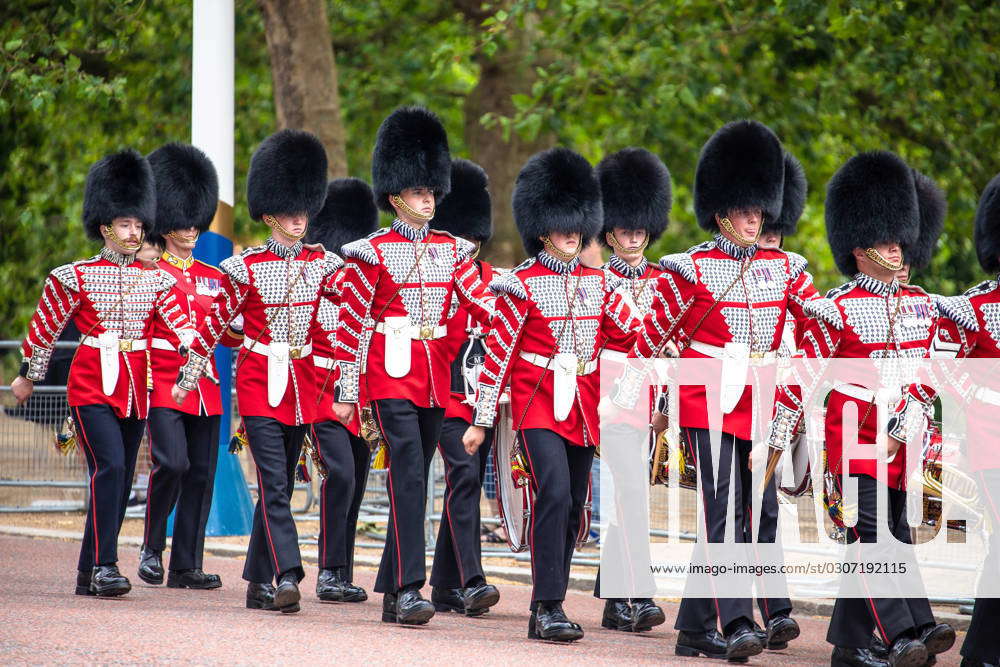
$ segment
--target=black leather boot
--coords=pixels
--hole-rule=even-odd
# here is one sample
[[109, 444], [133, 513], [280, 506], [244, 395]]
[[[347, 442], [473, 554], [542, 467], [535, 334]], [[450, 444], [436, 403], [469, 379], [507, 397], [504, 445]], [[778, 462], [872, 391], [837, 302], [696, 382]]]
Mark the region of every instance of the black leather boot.
[[338, 602], [343, 600], [343, 591], [342, 582], [333, 569], [320, 569], [318, 575], [316, 585], [316, 594], [319, 599], [325, 601]]
[[450, 589], [436, 586], [432, 590], [432, 601], [436, 610], [445, 612], [452, 611], [469, 616], [479, 616], [486, 613], [489, 609], [499, 601], [499, 591], [495, 586], [485, 583], [464, 588], [458, 588]]
[[187, 570], [169, 571], [167, 581], [167, 588], [176, 588], [202, 590], [216, 589], [222, 586], [221, 577], [215, 574], [207, 574], [198, 568]]
[[116, 565], [103, 565], [94, 567], [91, 575], [90, 584], [90, 591], [94, 594], [101, 597], [116, 597], [126, 594], [132, 589], [129, 580], [120, 573]]
[[159, 585], [163, 583], [164, 579], [164, 570], [162, 562], [162, 552], [143, 546], [140, 553], [140, 557], [138, 569], [138, 575], [141, 580], [152, 585]]
[[424, 625], [435, 615], [435, 608], [433, 604], [422, 597], [418, 590], [406, 590], [395, 594], [385, 593], [383, 599], [383, 613], [382, 618], [383, 622], [395, 623], [407, 625]]
[[766, 634], [764, 644], [767, 649], [772, 650], [782, 650], [788, 647], [788, 642], [796, 638], [800, 635], [800, 629], [798, 623], [790, 617], [786, 616], [775, 616], [767, 622]]
[[750, 623], [744, 620], [732, 623], [733, 627], [726, 637], [726, 656], [727, 660], [747, 658], [757, 655], [763, 651], [764, 647], [758, 638]]
[[675, 647], [675, 655], [689, 657], [703, 656], [714, 659], [726, 659], [727, 642], [717, 631], [710, 631], [699, 633], [682, 630], [678, 632], [677, 641]]
[[603, 612], [601, 624], [603, 628], [614, 630], [630, 632], [634, 630], [633, 623], [632, 610], [626, 599], [614, 598], [610, 598], [606, 600]]
[[539, 601], [535, 612], [533, 612], [529, 620], [528, 638], [562, 642], [569, 642], [576, 641], [582, 638], [584, 634], [580, 626], [569, 621], [562, 607], [561, 601], [544, 602]]
[[301, 610], [299, 603], [301, 596], [298, 587], [298, 580], [296, 575], [291, 572], [287, 572], [280, 576], [279, 580], [274, 592], [274, 605], [283, 613], [295, 613]]
[[869, 648], [855, 648], [835, 647], [831, 656], [831, 667], [888, 667], [889, 663], [886, 659], [881, 658], [876, 655]]
[[894, 641], [890, 650], [888, 658], [888, 663], [893, 667], [922, 667], [928, 660], [929, 654], [925, 645], [918, 639], [906, 637], [900, 637]]
[[275, 589], [273, 585], [269, 583], [261, 583], [249, 582], [247, 587], [246, 598], [246, 608], [276, 611], [277, 607], [274, 604], [274, 593]]
[[948, 624], [942, 623], [925, 628], [921, 633], [919, 638], [925, 646], [930, 657], [950, 650], [955, 643], [956, 637], [954, 629]]
[[75, 591], [75, 595], [90, 596], [96, 595], [90, 589], [91, 572], [87, 571], [78, 571], [77, 575]]
[[649, 598], [644, 598], [640, 599], [632, 599], [631, 604], [634, 630], [637, 632], [647, 631], [665, 622], [665, 615], [662, 609]]

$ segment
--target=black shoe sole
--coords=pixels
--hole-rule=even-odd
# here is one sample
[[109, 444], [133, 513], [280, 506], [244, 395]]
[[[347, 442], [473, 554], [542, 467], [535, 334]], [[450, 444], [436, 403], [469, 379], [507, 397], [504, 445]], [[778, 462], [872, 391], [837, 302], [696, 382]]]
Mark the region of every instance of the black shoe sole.
[[500, 595], [498, 590], [494, 590], [489, 595], [485, 595], [472, 601], [468, 608], [467, 608], [469, 612], [480, 611], [484, 612], [499, 602]]
[[89, 589], [92, 595], [96, 595], [98, 597], [104, 597], [108, 598], [113, 597], [120, 597], [130, 592], [131, 588], [130, 584], [121, 585], [116, 585], [104, 588], [95, 587], [92, 583]]
[[301, 610], [299, 604], [301, 599], [301, 595], [297, 587], [292, 587], [284, 588], [278, 587], [275, 592], [274, 605], [283, 613], [295, 613]]
[[433, 602], [432, 604], [437, 612], [447, 613], [452, 612], [470, 617], [478, 617], [488, 612], [489, 608], [473, 609], [467, 609], [464, 607], [442, 602]]
[[763, 652], [764, 648], [760, 642], [755, 641], [753, 642], [747, 642], [727, 650], [725, 656], [727, 660], [752, 657], [758, 655]]
[[197, 585], [187, 584], [168, 577], [167, 588], [180, 589], [203, 590], [210, 590], [219, 588], [223, 585], [221, 582], [203, 585]]
[[935, 637], [933, 633], [924, 643], [930, 656], [936, 655], [947, 651], [952, 648], [956, 640], [955, 632], [946, 630]]
[[537, 630], [533, 631], [529, 628], [528, 638], [538, 640], [564, 644], [574, 642], [583, 638], [583, 635], [572, 630], [568, 630], [562, 634], [558, 634], [546, 637], [537, 632]]
[[358, 594], [345, 594], [341, 601], [349, 603], [358, 603], [367, 601], [368, 597], [367, 593], [362, 593]]
[[788, 625], [786, 629], [771, 636], [766, 643], [768, 648], [771, 648], [772, 644], [784, 644], [783, 648], [787, 647], [788, 642], [795, 639], [800, 636], [801, 628], [796, 624], [794, 625]]
[[84, 596], [95, 596], [96, 594], [91, 591], [89, 585], [83, 586], [77, 585], [75, 588], [75, 595]]
[[666, 621], [665, 616], [661, 611], [658, 615], [641, 619], [634, 622], [634, 628], [636, 632], [643, 632], [651, 630], [652, 628], [662, 624]]
[[726, 652], [716, 653], [711, 653], [692, 647], [676, 645], [675, 648], [675, 655], [683, 657], [698, 657], [703, 656], [712, 659], [726, 659]]
[[422, 625], [427, 624], [434, 615], [434, 605], [433, 607], [413, 613], [404, 618], [400, 618], [395, 612], [389, 612], [383, 611], [382, 616], [382, 622], [404, 625]]
[[140, 579], [146, 583], [152, 585], [160, 585], [164, 583], [164, 578], [162, 574], [157, 577], [152, 576], [145, 574], [140, 570], [136, 573]]
[[633, 623], [622, 624], [603, 616], [601, 624], [603, 628], [611, 630], [626, 632], [631, 632], [636, 631], [632, 624]]
[[769, 642], [766, 647], [767, 650], [774, 651], [786, 650], [788, 646], [788, 642]]
[[266, 603], [258, 600], [248, 599], [246, 601], [246, 608], [250, 609], [258, 610], [275, 611], [279, 610], [271, 603]]
[[343, 593], [334, 593], [330, 592], [320, 593], [317, 592], [317, 598], [322, 601], [327, 602], [340, 602], [344, 601]]
[[920, 646], [915, 646], [909, 651], [899, 656], [894, 664], [894, 667], [921, 667], [927, 662], [929, 655], [925, 650], [921, 650]]

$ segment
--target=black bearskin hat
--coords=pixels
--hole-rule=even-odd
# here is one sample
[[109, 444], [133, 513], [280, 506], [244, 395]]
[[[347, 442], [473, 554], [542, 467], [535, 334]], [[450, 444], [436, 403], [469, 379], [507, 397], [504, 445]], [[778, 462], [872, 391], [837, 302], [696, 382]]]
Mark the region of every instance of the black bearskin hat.
[[217, 174], [211, 161], [202, 151], [193, 146], [172, 141], [146, 156], [155, 177], [156, 197], [156, 221], [148, 236], [153, 243], [162, 244], [164, 235], [169, 232], [194, 226], [201, 233], [207, 231], [217, 210], [219, 189]]
[[786, 151], [784, 155], [784, 179], [781, 212], [777, 219], [765, 221], [762, 228], [764, 232], [778, 233], [785, 237], [794, 235], [797, 229], [797, 225], [805, 206], [808, 186], [803, 167], [797, 159], [790, 153]]
[[997, 174], [987, 185], [980, 198], [975, 218], [974, 235], [975, 246], [980, 264], [984, 271], [991, 274], [997, 274], [1000, 270], [1000, 174]]
[[913, 245], [904, 249], [905, 261], [910, 264], [912, 269], [921, 269], [929, 265], [935, 253], [938, 240], [942, 232], [947, 210], [947, 204], [944, 194], [933, 180], [920, 172], [914, 169], [913, 174], [919, 213], [919, 231], [917, 239]]
[[321, 243], [326, 250], [340, 253], [343, 245], [368, 236], [378, 229], [378, 213], [371, 188], [363, 180], [355, 178], [341, 178], [329, 182], [325, 203], [319, 213], [310, 220], [306, 240], [310, 243]]
[[83, 216], [84, 227], [88, 237], [94, 240], [103, 240], [100, 230], [101, 226], [110, 224], [115, 219], [121, 217], [135, 217], [143, 223], [144, 230], [148, 233], [154, 224], [156, 213], [156, 194], [153, 172], [147, 160], [135, 149], [128, 149], [108, 155], [92, 165], [86, 177], [84, 197]]
[[517, 176], [512, 199], [514, 217], [525, 249], [529, 256], [534, 256], [544, 248], [539, 238], [553, 231], [566, 233], [581, 232], [583, 237], [581, 247], [585, 247], [602, 228], [603, 216], [599, 182], [589, 162], [580, 155], [566, 148], [558, 147], [537, 153], [528, 160]]
[[868, 248], [880, 242], [898, 242], [905, 251], [916, 242], [920, 228], [920, 213], [912, 169], [899, 157], [887, 150], [855, 154], [833, 176], [827, 186], [825, 215], [828, 239], [837, 268], [847, 276], [853, 276], [857, 271], [856, 261], [852, 253], [855, 248]]
[[468, 160], [462, 159], [454, 159], [451, 166], [451, 191], [438, 205], [431, 226], [435, 229], [442, 230], [454, 235], [482, 243], [488, 241], [492, 235], [492, 220], [491, 199], [488, 190], [488, 177], [482, 167]]
[[252, 156], [247, 181], [247, 200], [250, 216], [259, 221], [265, 215], [287, 215], [306, 213], [310, 219], [315, 216], [323, 206], [327, 188], [327, 157], [322, 143], [311, 133], [299, 130], [285, 129], [273, 134], [261, 143]]
[[748, 208], [759, 208], [763, 211], [765, 224], [778, 219], [782, 208], [784, 173], [784, 154], [777, 136], [766, 126], [756, 121], [744, 120], [726, 124], [707, 141], [702, 150], [696, 170], [694, 192], [696, 218], [700, 226], [707, 231], [718, 231], [715, 214], [724, 215], [731, 209]]
[[388, 200], [388, 195], [397, 194], [406, 188], [427, 187], [434, 191], [437, 202], [450, 191], [451, 162], [446, 131], [436, 114], [422, 107], [402, 107], [394, 111], [383, 121], [378, 130], [372, 157], [372, 184], [378, 207], [389, 213], [395, 212]]
[[671, 177], [668, 169], [659, 158], [647, 150], [640, 148], [626, 148], [604, 158], [595, 168], [600, 184], [604, 216], [603, 233], [607, 234], [617, 228], [647, 230], [649, 243], [655, 242], [666, 229], [672, 201]]

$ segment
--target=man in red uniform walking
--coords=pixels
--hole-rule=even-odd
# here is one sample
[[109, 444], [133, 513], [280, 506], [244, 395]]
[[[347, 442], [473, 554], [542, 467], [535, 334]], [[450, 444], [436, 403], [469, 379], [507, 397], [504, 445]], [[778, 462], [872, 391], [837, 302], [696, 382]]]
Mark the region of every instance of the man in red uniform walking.
[[134, 257], [156, 216], [156, 198], [153, 173], [146, 159], [132, 149], [107, 156], [91, 167], [85, 184], [83, 221], [88, 238], [104, 242], [99, 255], [55, 268], [46, 279], [41, 298], [22, 346], [23, 362], [18, 376], [12, 383], [12, 390], [19, 403], [29, 398], [35, 382], [43, 379], [56, 340], [71, 319], [83, 335], [72, 362], [67, 387], [67, 396], [79, 446], [86, 459], [89, 471], [89, 502], [78, 566], [76, 589], [77, 595], [120, 596], [130, 591], [130, 582], [118, 571], [117, 539], [130, 493], [137, 453], [147, 419], [146, 350], [154, 319], [159, 318], [176, 333], [189, 325], [172, 289], [176, 280], [164, 270], [147, 268]]
[[[152, 385], [148, 423], [150, 454], [153, 465], [148, 482], [145, 525], [138, 575], [144, 582], [156, 585], [164, 582], [162, 552], [166, 545], [167, 518], [176, 506], [167, 586], [174, 588], [208, 589], [221, 587], [220, 577], [202, 572], [205, 529], [212, 500], [222, 405], [214, 359], [209, 373], [179, 407], [171, 398], [171, 389], [184, 360], [177, 350], [192, 343], [193, 330], [179, 335], [158, 318], [152, 331], [150, 357]], [[218, 205], [218, 180], [213, 164], [200, 150], [187, 144], [169, 143], [148, 155], [157, 184], [157, 216], [148, 240], [164, 249], [158, 267], [173, 277], [175, 302], [193, 327], [199, 325], [208, 314], [221, 287], [222, 271], [193, 258], [193, 250], [200, 234], [208, 230]], [[222, 342], [232, 347], [240, 343], [240, 339], [227, 335]]]
[[[316, 584], [316, 596], [325, 601], [360, 602], [367, 600], [367, 591], [353, 583], [354, 542], [360, 505], [365, 492], [371, 455], [369, 446], [359, 435], [359, 421], [357, 413], [346, 423], [341, 423], [333, 411], [333, 404], [336, 370], [334, 359], [339, 323], [339, 284], [345, 272], [341, 269], [327, 280], [335, 286], [320, 298], [314, 323], [312, 360], [316, 368], [317, 392], [315, 402], [315, 417], [310, 431], [311, 441], [327, 471], [320, 485], [319, 571]], [[310, 224], [307, 239], [337, 252], [346, 244], [368, 236], [378, 228], [378, 213], [370, 185], [357, 178], [342, 178], [330, 182], [324, 207]]]
[[272, 230], [266, 244], [252, 247], [220, 263], [224, 276], [214, 307], [200, 325], [172, 392], [179, 406], [197, 388], [213, 349], [238, 315], [243, 314], [244, 345], [236, 361], [236, 384], [239, 407], [249, 448], [257, 468], [259, 492], [243, 575], [248, 582], [246, 606], [253, 609], [279, 609], [287, 614], [299, 611], [299, 583], [304, 575], [290, 503], [294, 485], [294, 474], [304, 437], [315, 413], [316, 374], [312, 358], [312, 324], [320, 297], [330, 276], [343, 264], [338, 256], [318, 246], [302, 244], [309, 220], [321, 210], [327, 192], [326, 157], [322, 144], [310, 133], [285, 129], [264, 140], [253, 155], [247, 181], [247, 200], [251, 218], [265, 222]]
[[390, 227], [343, 247], [346, 264], [341, 289], [340, 327], [335, 357], [338, 367], [334, 411], [341, 423], [349, 422], [361, 396], [370, 403], [379, 428], [389, 447], [388, 489], [390, 509], [386, 543], [374, 590], [384, 593], [382, 621], [405, 624], [424, 624], [434, 615], [434, 606], [419, 594], [426, 577], [424, 528], [427, 467], [439, 440], [444, 410], [450, 400], [450, 347], [446, 338], [451, 303], [456, 300], [477, 322], [488, 324], [494, 304], [472, 260], [475, 244], [430, 228], [438, 200], [449, 192], [451, 162], [445, 130], [434, 113], [416, 106], [395, 110], [379, 127], [372, 159], [373, 188], [378, 206], [396, 216]]

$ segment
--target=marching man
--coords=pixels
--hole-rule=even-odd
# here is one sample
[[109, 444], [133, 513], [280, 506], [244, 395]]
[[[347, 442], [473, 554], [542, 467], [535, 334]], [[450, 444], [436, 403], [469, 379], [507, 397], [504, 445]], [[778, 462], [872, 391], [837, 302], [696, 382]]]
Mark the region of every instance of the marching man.
[[259, 492], [243, 575], [248, 582], [246, 605], [252, 609], [278, 609], [286, 614], [300, 611], [298, 584], [304, 575], [290, 503], [294, 484], [294, 474], [304, 437], [314, 417], [316, 374], [312, 358], [312, 326], [317, 304], [328, 280], [343, 264], [338, 256], [322, 247], [302, 244], [308, 223], [321, 209], [327, 192], [327, 160], [322, 144], [310, 133], [284, 129], [265, 140], [253, 155], [247, 181], [247, 201], [251, 217], [268, 225], [272, 233], [264, 245], [252, 247], [220, 263], [224, 275], [215, 306], [199, 327], [172, 392], [178, 405], [182, 405], [202, 377], [212, 350], [238, 315], [244, 315], [243, 348], [236, 361], [236, 389], [247, 442], [257, 468]]
[[383, 593], [383, 622], [424, 625], [434, 615], [434, 605], [419, 594], [426, 577], [424, 528], [427, 470], [440, 437], [445, 408], [449, 403], [451, 348], [446, 337], [451, 302], [458, 301], [479, 324], [488, 324], [494, 304], [472, 259], [477, 247], [471, 242], [430, 228], [438, 200], [449, 193], [451, 164], [446, 133], [436, 115], [421, 107], [407, 107], [396, 110], [380, 125], [372, 158], [373, 188], [379, 208], [396, 215], [390, 227], [342, 247], [346, 263], [341, 284], [340, 326], [334, 358], [338, 366], [334, 411], [340, 423], [349, 423], [361, 397], [370, 402], [374, 418], [389, 450], [388, 489], [390, 508], [386, 542], [374, 590]]

